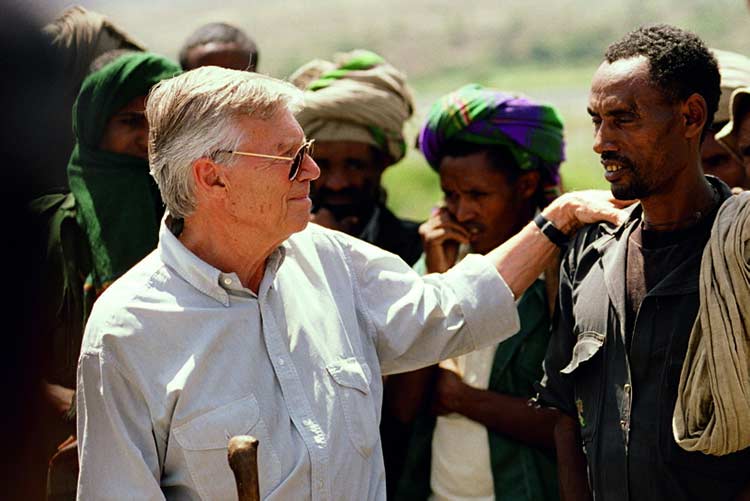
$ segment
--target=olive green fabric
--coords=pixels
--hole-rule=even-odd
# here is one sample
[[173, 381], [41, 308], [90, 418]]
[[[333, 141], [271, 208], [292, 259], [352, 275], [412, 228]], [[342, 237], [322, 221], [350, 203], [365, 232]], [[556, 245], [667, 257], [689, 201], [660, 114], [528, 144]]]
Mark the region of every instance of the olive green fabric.
[[86, 319], [86, 312], [90, 311], [94, 298], [93, 293], [84, 293], [84, 283], [91, 270], [88, 243], [76, 220], [75, 199], [71, 193], [47, 195], [34, 200], [30, 206], [35, 222], [35, 226], [41, 233], [38, 237], [39, 244], [44, 247], [43, 262], [37, 263], [43, 278], [43, 284], [35, 298], [35, 305], [38, 309], [38, 321], [42, 338], [40, 343], [44, 348], [41, 353], [42, 365], [45, 369], [44, 377], [48, 381], [69, 388], [75, 388], [76, 366]]
[[[493, 361], [488, 389], [513, 396], [530, 397], [535, 394], [534, 383], [542, 377], [542, 365], [550, 335], [550, 322], [545, 285], [542, 280], [537, 280], [523, 295], [517, 307], [522, 327], [519, 332], [499, 345]], [[516, 501], [553, 501], [559, 498], [557, 483], [557, 472], [554, 451], [546, 451], [526, 446], [500, 434], [488, 430], [491, 463], [496, 499]], [[427, 500], [430, 496], [431, 450], [435, 418], [424, 411], [416, 420], [403, 474], [400, 479], [395, 499], [399, 501]]]
[[150, 174], [147, 161], [133, 156], [103, 151], [98, 147], [109, 118], [136, 97], [147, 94], [153, 85], [180, 72], [177, 64], [163, 57], [149, 53], [135, 53], [122, 56], [87, 77], [84, 81], [73, 109], [73, 127], [77, 142], [68, 164], [69, 186], [75, 197], [78, 223], [85, 232], [91, 249], [92, 267], [91, 281], [98, 292], [156, 247], [159, 221], [163, 209], [157, 186]]
[[673, 431], [676, 442], [686, 451], [697, 451], [716, 456], [725, 456], [750, 447], [750, 192], [744, 192], [726, 200], [719, 210], [713, 224], [710, 238], [703, 252], [699, 279], [700, 305], [696, 321], [690, 335], [685, 362], [682, 368], [673, 417]]

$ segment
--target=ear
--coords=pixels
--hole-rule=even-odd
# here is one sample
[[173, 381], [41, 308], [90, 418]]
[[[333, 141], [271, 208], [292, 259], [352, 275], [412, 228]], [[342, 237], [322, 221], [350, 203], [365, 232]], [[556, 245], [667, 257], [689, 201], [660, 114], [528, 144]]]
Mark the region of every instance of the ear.
[[522, 200], [527, 200], [533, 197], [536, 193], [538, 189], [540, 181], [540, 172], [536, 170], [521, 174], [515, 184], [515, 190]]
[[221, 166], [217, 164], [209, 158], [203, 157], [194, 161], [192, 165], [192, 172], [197, 198], [213, 198], [223, 196], [226, 190], [227, 182], [225, 175]]
[[685, 125], [685, 137], [689, 139], [695, 138], [699, 139], [703, 130], [706, 125], [708, 113], [705, 100], [699, 93], [694, 93], [681, 104], [681, 111]]

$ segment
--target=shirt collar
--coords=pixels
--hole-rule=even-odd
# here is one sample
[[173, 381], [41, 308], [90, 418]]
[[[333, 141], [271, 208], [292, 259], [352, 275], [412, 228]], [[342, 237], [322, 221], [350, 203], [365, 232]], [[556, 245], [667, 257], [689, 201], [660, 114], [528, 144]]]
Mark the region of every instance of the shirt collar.
[[[166, 214], [161, 223], [159, 231], [159, 239], [157, 250], [162, 261], [187, 282], [201, 292], [225, 306], [230, 306], [230, 296], [247, 297], [256, 297], [254, 293], [243, 286], [236, 272], [224, 272], [201, 259], [184, 246], [173, 232], [181, 230], [181, 225], [173, 220], [170, 215]], [[280, 266], [283, 262], [286, 252], [286, 242], [273, 251], [267, 262], [264, 277], [260, 290], [261, 294], [270, 287]]]

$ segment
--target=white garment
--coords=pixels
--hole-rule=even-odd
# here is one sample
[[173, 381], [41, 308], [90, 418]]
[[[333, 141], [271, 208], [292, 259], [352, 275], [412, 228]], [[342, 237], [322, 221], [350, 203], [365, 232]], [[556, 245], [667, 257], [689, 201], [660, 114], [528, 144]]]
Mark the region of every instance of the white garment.
[[[489, 440], [486, 427], [457, 413], [437, 417], [432, 441], [431, 486], [434, 501], [494, 501], [494, 485], [490, 457]], [[498, 344], [457, 357], [456, 363], [464, 383], [475, 388], [484, 390], [488, 388], [494, 358]]]
[[289, 238], [270, 258], [257, 295], [242, 287], [235, 273], [223, 273], [193, 255], [162, 224], [158, 248], [108, 288], [95, 305], [86, 329], [78, 371], [79, 499], [236, 499], [234, 480], [226, 460], [226, 444], [233, 434], [252, 434], [259, 439], [260, 490], [266, 500], [385, 500], [384, 469], [378, 429], [382, 395], [381, 374], [412, 370], [498, 342], [518, 331], [519, 321], [511, 292], [486, 257], [470, 256], [446, 274], [420, 277], [395, 255], [343, 234], [313, 225]]

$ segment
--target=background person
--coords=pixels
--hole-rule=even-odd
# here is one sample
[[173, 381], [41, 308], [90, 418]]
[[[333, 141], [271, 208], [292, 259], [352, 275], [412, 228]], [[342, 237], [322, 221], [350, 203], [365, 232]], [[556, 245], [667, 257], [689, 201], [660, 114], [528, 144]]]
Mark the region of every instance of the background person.
[[[150, 175], [147, 157], [148, 128], [144, 114], [146, 93], [155, 83], [180, 71], [178, 66], [170, 60], [151, 53], [136, 52], [123, 55], [90, 74], [84, 81], [73, 109], [74, 130], [77, 141], [68, 164], [70, 193], [48, 195], [35, 200], [31, 205], [42, 228], [45, 253], [40, 267], [44, 281], [38, 291], [39, 321], [46, 369], [44, 389], [51, 411], [41, 432], [45, 435], [45, 453], [49, 458], [64, 440], [75, 433], [74, 394], [77, 361], [85, 324], [95, 300], [108, 285], [156, 246], [158, 222], [163, 211], [157, 187]], [[64, 491], [74, 496], [76, 475], [62, 475], [59, 480], [49, 481], [53, 493]], [[65, 443], [74, 460], [75, 442]]]
[[[405, 476], [399, 482], [398, 499], [471, 500], [511, 499], [524, 500], [552, 500], [558, 497], [553, 435], [557, 414], [547, 409], [541, 410], [528, 403], [535, 393], [534, 383], [542, 377], [542, 364], [550, 334], [550, 304], [544, 279], [539, 277], [517, 301], [521, 330], [509, 339], [440, 364], [434, 388], [428, 397], [433, 415], [418, 418]], [[538, 104], [530, 99], [471, 84], [442, 97], [432, 107], [419, 136], [419, 146], [431, 166], [439, 173], [445, 203], [420, 228], [426, 252], [415, 268], [427, 273], [445, 272], [469, 252], [484, 254], [505, 242], [526, 225], [559, 194], [559, 167], [564, 158], [563, 123], [554, 107]], [[409, 377], [423, 379], [422, 375], [399, 375], [398, 389], [409, 383]]]
[[738, 186], [745, 190], [750, 190], [750, 87], [746, 87], [735, 90], [731, 97], [731, 119], [720, 132], [716, 134], [717, 140], [730, 150], [741, 160], [745, 178], [748, 182]]
[[257, 71], [259, 53], [256, 43], [243, 31], [237, 27], [226, 23], [218, 22], [203, 25], [196, 30], [187, 38], [179, 52], [179, 58], [180, 64], [185, 71], [208, 65], [253, 72]]
[[404, 124], [412, 114], [414, 105], [411, 91], [407, 85], [405, 75], [389, 64], [380, 56], [369, 51], [359, 50], [337, 55], [334, 62], [314, 60], [301, 67], [290, 77], [290, 81], [305, 91], [305, 106], [296, 116], [308, 137], [316, 140], [314, 151], [315, 159], [321, 170], [321, 176], [312, 182], [313, 222], [350, 234], [398, 255], [409, 264], [413, 264], [422, 252], [417, 223], [397, 218], [386, 206], [386, 194], [381, 184], [381, 177], [385, 169], [402, 159], [407, 148], [403, 133]]
[[744, 189], [750, 188], [750, 177], [747, 173], [742, 160], [736, 149], [729, 148], [715, 137], [730, 120], [731, 102], [732, 93], [738, 88], [750, 86], [750, 59], [743, 55], [723, 50], [711, 49], [717, 60], [721, 77], [721, 94], [718, 107], [712, 125], [706, 133], [701, 149], [702, 162], [704, 172], [718, 177], [732, 188], [737, 187]]
[[61, 107], [65, 112], [60, 122], [65, 125], [60, 134], [67, 139], [56, 152], [60, 160], [42, 171], [34, 174], [35, 186], [34, 190], [37, 195], [45, 194], [54, 189], [58, 191], [67, 191], [67, 177], [62, 167], [66, 164], [76, 140], [71, 127], [72, 120], [70, 114], [84, 78], [89, 74], [91, 64], [96, 58], [107, 52], [120, 49], [143, 51], [145, 47], [104, 15], [86, 9], [80, 6], [73, 6], [44, 28], [44, 33], [48, 37], [63, 68], [64, 80], [64, 101]]

